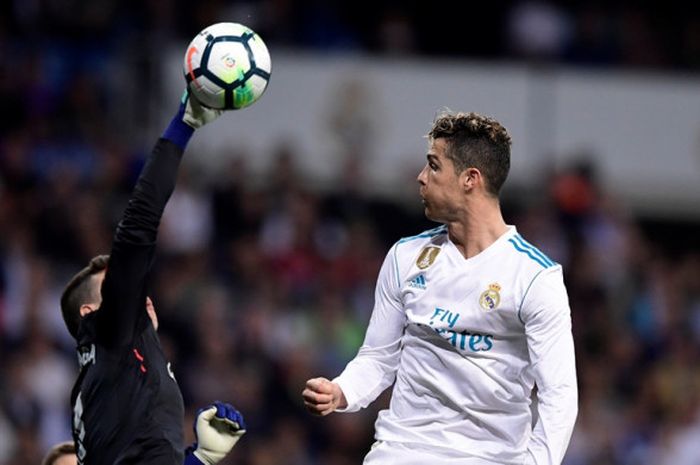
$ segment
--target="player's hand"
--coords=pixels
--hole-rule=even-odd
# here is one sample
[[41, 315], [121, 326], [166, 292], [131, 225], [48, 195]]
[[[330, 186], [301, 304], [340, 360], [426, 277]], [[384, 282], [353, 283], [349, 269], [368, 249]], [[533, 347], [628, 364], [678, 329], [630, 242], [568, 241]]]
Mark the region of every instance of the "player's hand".
[[308, 411], [316, 415], [326, 416], [339, 408], [343, 408], [347, 407], [347, 402], [343, 393], [339, 385], [324, 378], [313, 378], [308, 380], [302, 393], [305, 405]]
[[242, 415], [232, 405], [218, 401], [199, 410], [195, 419], [194, 428], [196, 440], [193, 451], [188, 453], [184, 465], [215, 465], [227, 455], [246, 431], [246, 426]]
[[189, 92], [189, 88], [186, 88], [181, 99], [181, 110], [183, 113], [182, 120], [192, 128], [197, 129], [213, 121], [223, 114], [224, 110], [210, 108], [203, 105], [198, 101], [196, 97]]

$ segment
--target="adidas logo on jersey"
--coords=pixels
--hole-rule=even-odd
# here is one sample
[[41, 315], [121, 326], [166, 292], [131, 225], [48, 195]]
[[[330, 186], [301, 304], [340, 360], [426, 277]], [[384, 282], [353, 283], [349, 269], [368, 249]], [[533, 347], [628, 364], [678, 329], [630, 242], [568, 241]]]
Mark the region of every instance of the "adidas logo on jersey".
[[411, 287], [419, 289], [426, 289], [426, 280], [423, 274], [420, 274], [414, 278], [409, 281], [408, 285]]

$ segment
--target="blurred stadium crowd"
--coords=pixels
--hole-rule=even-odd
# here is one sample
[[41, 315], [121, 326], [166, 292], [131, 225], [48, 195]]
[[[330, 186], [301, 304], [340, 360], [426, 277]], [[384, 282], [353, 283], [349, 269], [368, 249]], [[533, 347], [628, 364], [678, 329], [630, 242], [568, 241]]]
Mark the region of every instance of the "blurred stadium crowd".
[[89, 40], [85, 47], [94, 50], [101, 47], [113, 50], [138, 44], [142, 47], [158, 47], [159, 41], [169, 38], [189, 41], [196, 31], [223, 18], [233, 18], [253, 28], [273, 47], [305, 47], [321, 50], [367, 51], [383, 54], [407, 54], [444, 55], [501, 59], [523, 57], [591, 66], [616, 66], [697, 70], [700, 65], [700, 7], [692, 1], [678, 8], [678, 2], [586, 1], [560, 2], [541, 0], [498, 0], [465, 6], [466, 10], [459, 10], [457, 2], [447, 2], [437, 7], [427, 7], [421, 2], [346, 0], [327, 2], [316, 0], [200, 0], [195, 7], [183, 0], [95, 0], [87, 2], [76, 0], [8, 0], [0, 5], [0, 31], [1, 35], [21, 38], [23, 42]]
[[[50, 444], [69, 438], [70, 417], [68, 396], [78, 369], [72, 343], [61, 321], [58, 303], [63, 284], [94, 255], [108, 251], [111, 235], [154, 135], [124, 138], [137, 124], [118, 107], [124, 92], [113, 73], [121, 59], [143, 71], [154, 72], [147, 59], [165, 40], [188, 40], [194, 31], [221, 18], [247, 17], [268, 43], [319, 50], [353, 50], [383, 54], [441, 55], [495, 59], [536, 59], [558, 63], [694, 71], [700, 64], [700, 17], [697, 10], [672, 10], [655, 1], [643, 8], [626, 3], [485, 2], [470, 16], [451, 16], [448, 11], [399, 2], [328, 2], [308, 1], [199, 2], [194, 12], [182, 1], [4, 1], [0, 7], [0, 300], [0, 464], [37, 463]], [[216, 399], [232, 402], [244, 413], [250, 430], [225, 464], [347, 465], [359, 463], [372, 442], [373, 420], [387, 396], [362, 413], [317, 419], [306, 414], [299, 398], [304, 382], [309, 376], [338, 374], [360, 345], [372, 306], [374, 281], [385, 252], [394, 240], [430, 227], [418, 210], [370, 196], [362, 190], [361, 166], [345, 167], [331, 190], [311, 188], [294, 164], [304, 156], [283, 145], [263, 176], [250, 176], [242, 152], [218, 178], [201, 178], [191, 166], [184, 173], [163, 219], [152, 294], [160, 317], [163, 346], [168, 350], [191, 417], [196, 408]], [[550, 188], [526, 199], [508, 194], [503, 201], [507, 220], [564, 267], [572, 307], [580, 388], [580, 414], [565, 465], [697, 465], [700, 454], [700, 253], [697, 229], [658, 228], [626, 211], [596, 183], [595, 170], [583, 164], [538, 181]]]

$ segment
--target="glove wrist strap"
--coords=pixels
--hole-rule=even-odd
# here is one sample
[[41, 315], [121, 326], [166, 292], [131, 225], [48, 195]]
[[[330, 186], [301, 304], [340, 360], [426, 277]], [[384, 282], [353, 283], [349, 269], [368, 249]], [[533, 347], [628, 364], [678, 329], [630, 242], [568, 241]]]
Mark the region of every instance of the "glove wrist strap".
[[195, 448], [194, 446], [191, 446], [186, 449], [184, 462], [183, 465], [207, 465], [203, 462], [196, 456], [194, 452]]
[[178, 112], [173, 118], [161, 137], [165, 139], [169, 140], [184, 150], [188, 143], [194, 132], [194, 128], [185, 123], [182, 119], [182, 113]]

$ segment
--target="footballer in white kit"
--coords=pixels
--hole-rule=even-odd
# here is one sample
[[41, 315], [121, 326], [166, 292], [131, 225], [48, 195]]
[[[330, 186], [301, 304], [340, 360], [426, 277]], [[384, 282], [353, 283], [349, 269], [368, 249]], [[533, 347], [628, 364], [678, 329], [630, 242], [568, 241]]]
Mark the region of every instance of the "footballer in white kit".
[[[455, 449], [461, 453], [462, 463], [527, 464], [528, 448], [534, 456], [551, 457], [533, 463], [559, 463], [567, 446], [577, 408], [576, 381], [569, 309], [561, 268], [520, 236], [514, 226], [480, 254], [465, 260], [450, 241], [444, 226], [397, 242], [387, 255], [378, 279], [374, 309], [364, 342], [357, 356], [336, 380], [347, 398], [349, 412], [365, 407], [395, 380], [389, 409], [380, 412], [376, 425], [376, 440], [430, 446], [438, 455], [442, 449]], [[535, 379], [539, 388], [538, 421], [533, 433], [531, 427], [530, 397]], [[406, 453], [421, 455], [409, 447]], [[473, 457], [472, 462], [464, 462], [464, 457]]]
[[[375, 444], [365, 458], [364, 465], [479, 465], [512, 464], [559, 465], [566, 451], [577, 415], [577, 385], [570, 310], [561, 266], [524, 239], [501, 215], [498, 194], [510, 167], [510, 135], [496, 120], [473, 113], [449, 113], [438, 116], [431, 131], [427, 163], [417, 178], [427, 217], [444, 225], [398, 241], [390, 249], [380, 270], [375, 293], [375, 303], [364, 341], [356, 356], [336, 379], [315, 378], [308, 381], [302, 395], [309, 411], [323, 416], [334, 411], [355, 411], [368, 405], [394, 383], [389, 409], [381, 411], [375, 424]], [[530, 399], [536, 385], [538, 398], [533, 410]]]

